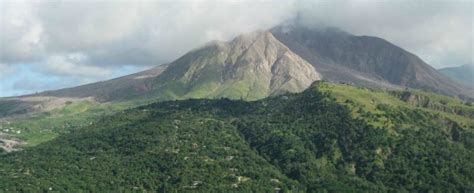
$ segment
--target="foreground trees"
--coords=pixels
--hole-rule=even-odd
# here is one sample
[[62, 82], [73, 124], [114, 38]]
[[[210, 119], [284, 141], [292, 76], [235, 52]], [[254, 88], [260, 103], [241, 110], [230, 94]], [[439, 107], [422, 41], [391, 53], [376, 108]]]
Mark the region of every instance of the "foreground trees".
[[[395, 128], [375, 127], [367, 124], [365, 119], [352, 117], [350, 108], [341, 105], [329, 94], [310, 89], [300, 94], [290, 94], [253, 102], [223, 100], [192, 100], [157, 103], [129, 110], [109, 116], [90, 126], [59, 137], [54, 140], [23, 151], [0, 155], [0, 190], [10, 192], [73, 191], [102, 192], [112, 191], [163, 192], [206, 191], [242, 191], [265, 192], [285, 191], [328, 192], [380, 192], [403, 191], [467, 192], [474, 191], [474, 135], [471, 131], [454, 124], [444, 124], [430, 118], [432, 114], [388, 106], [379, 107], [386, 113], [384, 118], [397, 123]], [[420, 123], [418, 128], [407, 128], [402, 125], [413, 122]]]

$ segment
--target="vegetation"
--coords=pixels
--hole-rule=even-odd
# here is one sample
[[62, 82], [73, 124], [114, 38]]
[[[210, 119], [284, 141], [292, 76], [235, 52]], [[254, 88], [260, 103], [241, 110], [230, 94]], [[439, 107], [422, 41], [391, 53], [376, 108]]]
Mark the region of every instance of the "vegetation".
[[[317, 87], [320, 91], [330, 94], [337, 102], [346, 106], [351, 110], [354, 117], [362, 118], [370, 124], [376, 127], [393, 128], [402, 126], [411, 128], [418, 127], [419, 122], [430, 121], [440, 121], [436, 124], [444, 125], [445, 123], [454, 121], [466, 128], [474, 131], [474, 107], [469, 105], [465, 102], [454, 98], [427, 92], [409, 89], [402, 91], [389, 91], [359, 87], [343, 84], [332, 84], [319, 82]], [[399, 120], [414, 112], [420, 113], [427, 116], [431, 116], [431, 118], [426, 117], [421, 119], [412, 119], [412, 122], [408, 119]], [[396, 116], [387, 114], [394, 111], [402, 113]]]
[[[474, 135], [470, 118], [466, 116], [413, 105], [391, 92], [366, 90], [345, 85], [336, 85], [320, 82], [302, 93], [285, 95], [252, 102], [232, 101], [227, 99], [171, 101], [152, 104], [106, 116], [91, 124], [64, 134], [55, 139], [18, 152], [0, 154], [0, 191], [11, 192], [39, 192], [43, 191], [78, 192], [208, 192], [212, 191], [223, 192], [241, 191], [264, 192], [431, 192], [474, 192]], [[344, 98], [350, 91], [353, 98]]]
[[4, 133], [25, 141], [27, 147], [34, 146], [53, 139], [59, 135], [70, 132], [70, 131], [90, 125], [104, 116], [110, 115], [122, 110], [141, 105], [150, 103], [154, 99], [143, 99], [141, 100], [135, 100], [110, 103], [97, 103], [89, 101], [84, 101], [68, 103], [65, 107], [59, 108], [46, 112], [36, 113], [30, 116], [1, 120], [0, 118], [0, 133]]

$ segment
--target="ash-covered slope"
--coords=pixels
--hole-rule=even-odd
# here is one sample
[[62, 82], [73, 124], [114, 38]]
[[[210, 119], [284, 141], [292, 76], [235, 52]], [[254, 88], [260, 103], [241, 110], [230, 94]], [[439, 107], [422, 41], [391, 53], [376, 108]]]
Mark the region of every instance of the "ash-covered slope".
[[399, 88], [408, 87], [426, 90], [453, 96], [474, 98], [474, 89], [462, 85], [444, 76], [415, 55], [381, 38], [366, 36], [357, 36], [335, 29], [330, 28], [320, 29], [312, 29], [294, 25], [296, 26], [280, 26], [271, 30], [274, 36], [288, 47], [294, 52], [315, 66], [325, 79], [336, 82], [351, 82], [357, 85], [379, 87]]
[[255, 32], [251, 34], [242, 35], [229, 42], [213, 42], [201, 48], [192, 51], [170, 64], [168, 68], [163, 74], [158, 77], [155, 83], [155, 90], [159, 92], [161, 96], [172, 98], [213, 98], [224, 97], [228, 98], [252, 100], [259, 99], [272, 95], [288, 92], [299, 92], [307, 88], [314, 81], [320, 79], [320, 75], [312, 65], [294, 53], [288, 48], [280, 42], [269, 32]]
[[161, 74], [168, 66], [168, 64], [164, 64], [154, 68], [133, 74], [109, 80], [89, 84], [81, 86], [51, 91], [42, 92], [38, 95], [44, 96], [67, 97], [81, 98], [88, 97], [92, 97], [96, 100], [100, 102], [107, 101], [113, 101], [127, 99], [140, 96], [150, 92], [152, 88], [151, 84], [155, 78]]

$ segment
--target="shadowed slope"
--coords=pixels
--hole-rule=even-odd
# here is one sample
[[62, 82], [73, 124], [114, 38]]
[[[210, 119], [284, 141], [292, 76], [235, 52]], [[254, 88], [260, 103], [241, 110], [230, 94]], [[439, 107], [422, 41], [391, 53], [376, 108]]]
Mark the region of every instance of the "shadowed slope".
[[311, 63], [319, 70], [324, 79], [336, 82], [351, 82], [359, 85], [377, 87], [401, 88], [406, 87], [421, 89], [458, 97], [463, 98], [474, 98], [474, 89], [457, 83], [446, 77], [438, 72], [415, 55], [381, 38], [366, 36], [357, 36], [335, 29], [330, 28], [324, 29], [311, 29], [299, 26], [280, 26], [272, 29], [272, 32], [278, 40], [282, 42], [297, 54]]

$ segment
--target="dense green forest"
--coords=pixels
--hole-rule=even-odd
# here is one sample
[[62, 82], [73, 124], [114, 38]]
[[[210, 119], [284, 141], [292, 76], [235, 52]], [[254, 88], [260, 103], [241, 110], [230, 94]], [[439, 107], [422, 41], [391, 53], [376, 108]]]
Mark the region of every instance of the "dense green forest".
[[[251, 102], [223, 99], [212, 100], [200, 99], [154, 103], [103, 117], [97, 122], [64, 134], [52, 140], [18, 152], [0, 153], [0, 192], [208, 192], [212, 191], [221, 192], [389, 192], [474, 192], [474, 138], [471, 107], [445, 98], [437, 99], [431, 98], [431, 105], [419, 105], [420, 100], [406, 100], [407, 93], [396, 93], [366, 90], [345, 85], [333, 85], [319, 82], [302, 93], [284, 95]], [[415, 96], [420, 94], [412, 91], [403, 91]], [[462, 110], [453, 112], [448, 106]]]

